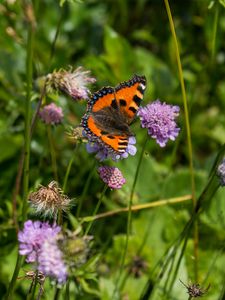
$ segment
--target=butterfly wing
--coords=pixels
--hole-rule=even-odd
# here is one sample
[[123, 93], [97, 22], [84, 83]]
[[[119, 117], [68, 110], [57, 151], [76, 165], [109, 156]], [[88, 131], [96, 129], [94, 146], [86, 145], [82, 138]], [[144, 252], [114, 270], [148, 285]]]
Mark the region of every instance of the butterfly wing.
[[82, 125], [86, 134], [90, 139], [92, 141], [97, 141], [102, 143], [111, 150], [121, 153], [125, 152], [128, 144], [130, 133], [128, 126], [133, 119], [143, 98], [143, 94], [146, 86], [146, 80], [144, 76], [139, 76], [135, 75], [131, 80], [121, 83], [115, 88], [109, 87], [105, 87], [93, 94], [88, 104], [87, 112], [82, 119]]
[[134, 75], [132, 79], [119, 84], [115, 89], [116, 91], [115, 96], [116, 94], [116, 100], [120, 109], [120, 110], [124, 115], [126, 118], [128, 124], [130, 124], [133, 120], [140, 105], [143, 98], [144, 93], [146, 86], [146, 80], [145, 76], [142, 76]]

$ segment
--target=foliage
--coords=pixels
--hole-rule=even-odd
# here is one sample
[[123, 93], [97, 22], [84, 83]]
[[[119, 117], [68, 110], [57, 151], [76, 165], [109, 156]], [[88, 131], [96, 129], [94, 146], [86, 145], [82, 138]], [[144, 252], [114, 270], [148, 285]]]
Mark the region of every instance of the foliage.
[[[184, 105], [180, 85], [181, 81], [177, 65], [177, 56], [164, 1], [95, 0], [77, 1], [13, 1], [7, 0], [0, 4], [0, 106], [0, 166], [1, 170], [0, 187], [1, 198], [0, 209], [0, 254], [1, 260], [0, 295], [5, 298], [16, 265], [18, 248], [17, 234], [26, 219], [47, 221], [44, 217], [37, 214], [27, 203], [29, 193], [37, 190], [39, 183], [46, 187], [52, 180], [57, 180], [59, 185], [72, 201], [71, 209], [60, 216], [65, 236], [75, 234], [81, 244], [76, 259], [76, 267], [71, 269], [71, 277], [67, 284], [59, 288], [46, 277], [41, 299], [118, 299], [135, 299], [167, 300], [189, 299], [186, 288], [179, 280], [187, 284], [199, 284], [205, 292], [204, 299], [217, 300], [224, 299], [224, 264], [225, 190], [219, 186], [215, 171], [224, 154], [225, 126], [225, 100], [224, 63], [225, 5], [223, 0], [171, 1], [170, 6], [179, 46], [188, 103], [193, 158], [196, 206], [184, 197], [194, 194], [191, 183], [190, 160]], [[78, 125], [86, 110], [86, 100], [76, 101], [61, 91], [52, 91], [42, 95], [46, 75], [61, 69], [70, 70], [69, 65], [74, 69], [82, 65], [97, 81], [88, 86], [92, 93], [104, 86], [115, 86], [120, 82], [130, 79], [134, 74], [145, 75], [147, 80], [143, 106], [157, 99], [180, 107], [181, 111], [178, 121], [181, 130], [175, 142], [170, 142], [162, 149], [149, 136], [146, 144], [146, 130], [140, 128], [140, 123], [137, 119], [131, 126], [136, 135], [138, 154], [116, 162], [108, 159], [107, 164], [118, 167], [126, 179], [126, 183], [119, 191], [106, 189], [98, 176], [97, 168], [101, 163], [91, 154], [86, 151], [85, 142], [75, 140], [73, 130]], [[29, 144], [29, 137], [32, 119], [42, 98], [42, 106], [53, 102], [63, 108], [64, 118], [61, 124], [56, 126], [45, 125], [37, 115]], [[40, 284], [29, 294], [31, 281], [25, 273], [32, 267], [20, 260], [22, 266], [16, 279], [12, 299], [37, 299]], [[24, 181], [28, 172], [18, 177], [24, 146], [24, 136], [30, 150], [28, 190]], [[111, 217], [103, 213], [118, 210]], [[29, 79], [33, 80], [29, 95]], [[31, 113], [30, 118], [26, 108], [27, 103]], [[28, 121], [28, 134], [26, 134], [26, 121]], [[87, 242], [83, 236], [91, 237]], [[167, 203], [160, 201], [167, 199]]]

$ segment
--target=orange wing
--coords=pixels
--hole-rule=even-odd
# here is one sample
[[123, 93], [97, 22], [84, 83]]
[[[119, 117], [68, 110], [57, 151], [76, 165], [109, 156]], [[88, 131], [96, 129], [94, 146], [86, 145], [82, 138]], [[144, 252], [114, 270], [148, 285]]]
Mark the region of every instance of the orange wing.
[[101, 129], [99, 129], [94, 120], [92, 116], [89, 116], [87, 120], [87, 127], [89, 132], [89, 136], [91, 134], [93, 134], [98, 138], [106, 145], [113, 149], [114, 151], [122, 153], [125, 152], [126, 149], [128, 144], [128, 137], [126, 136], [118, 136], [107, 134], [109, 133], [104, 134]]
[[108, 107], [112, 107], [115, 111], [118, 110], [125, 116], [126, 123], [129, 124], [131, 123], [141, 103], [146, 86], [146, 80], [144, 76], [139, 76], [135, 75], [131, 80], [123, 82], [114, 88], [110, 87], [104, 87], [100, 90], [93, 94], [88, 104], [87, 112], [82, 119], [82, 125], [86, 134], [90, 137], [90, 140], [95, 141], [101, 142], [110, 149], [112, 149], [116, 152], [122, 153], [125, 152], [127, 147], [129, 138], [126, 133], [123, 135], [113, 135], [108, 132], [101, 129], [105, 127], [103, 123], [101, 128], [96, 124], [95, 120], [91, 114], [98, 112]]
[[145, 76], [140, 76], [134, 75], [134, 76], [131, 80], [127, 81], [124, 82], [120, 84], [115, 88], [116, 92], [115, 91], [116, 100], [121, 111], [126, 117], [128, 121], [128, 124], [130, 124], [134, 117], [141, 103], [146, 86], [146, 80]]

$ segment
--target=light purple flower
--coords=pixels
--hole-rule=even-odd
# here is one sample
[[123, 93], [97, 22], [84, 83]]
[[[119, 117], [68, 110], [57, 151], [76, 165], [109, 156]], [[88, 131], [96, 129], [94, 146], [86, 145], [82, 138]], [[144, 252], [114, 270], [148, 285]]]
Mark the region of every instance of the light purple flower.
[[134, 136], [130, 137], [129, 136], [128, 145], [125, 152], [121, 154], [117, 153], [114, 151], [112, 149], [112, 152], [109, 148], [98, 142], [88, 142], [86, 146], [88, 153], [96, 153], [96, 157], [99, 161], [103, 161], [108, 158], [112, 158], [112, 160], [117, 161], [120, 159], [126, 158], [130, 155], [133, 156], [136, 154], [137, 150], [135, 146], [136, 142], [136, 140]]
[[32, 262], [36, 261], [41, 247], [43, 243], [46, 239], [53, 238], [60, 232], [61, 228], [58, 226], [54, 225], [52, 226], [45, 222], [27, 220], [24, 224], [24, 229], [18, 233], [19, 249], [20, 256], [21, 255], [25, 255], [27, 256], [26, 261], [28, 262]]
[[88, 88], [87, 89], [88, 84], [90, 84], [96, 82], [96, 78], [90, 77], [90, 71], [85, 71], [82, 67], [78, 67], [78, 68], [74, 70], [71, 67], [71, 69], [67, 71], [62, 69], [60, 70], [47, 75], [47, 85], [48, 89], [52, 89], [59, 90], [65, 93], [73, 98], [73, 99], [78, 100], [83, 99], [87, 99], [90, 92]]
[[123, 176], [122, 172], [117, 168], [115, 167], [106, 166], [102, 166], [98, 168], [99, 175], [100, 177], [103, 181], [105, 183], [112, 189], [119, 189], [125, 184], [126, 180]]
[[175, 118], [179, 115], [180, 107], [171, 105], [165, 103], [161, 103], [158, 99], [150, 104], [144, 107], [140, 107], [137, 114], [140, 118], [141, 122], [141, 126], [148, 129], [148, 133], [152, 138], [156, 139], [156, 141], [161, 147], [165, 147], [165, 146], [169, 139], [174, 141], [178, 135], [180, 130], [175, 121]]
[[220, 179], [220, 182], [221, 186], [225, 186], [225, 158], [223, 158], [223, 159], [219, 166], [218, 165], [217, 174]]
[[50, 104], [45, 106], [40, 110], [39, 115], [43, 122], [47, 124], [50, 124], [55, 125], [61, 123], [64, 115], [63, 114], [62, 108], [58, 106], [54, 103], [52, 103]]
[[63, 261], [63, 256], [57, 244], [57, 240], [55, 238], [51, 239], [46, 239], [43, 243], [40, 249], [40, 252], [38, 258], [38, 271], [42, 272], [45, 275], [57, 280], [59, 284], [61, 284], [65, 283], [67, 276], [67, 270], [66, 266]]

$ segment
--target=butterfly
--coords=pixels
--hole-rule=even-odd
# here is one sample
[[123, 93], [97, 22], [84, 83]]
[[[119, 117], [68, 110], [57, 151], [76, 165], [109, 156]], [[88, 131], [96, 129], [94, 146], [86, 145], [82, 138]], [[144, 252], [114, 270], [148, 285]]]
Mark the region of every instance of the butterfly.
[[84, 129], [84, 133], [91, 142], [98, 142], [114, 153], [121, 154], [125, 152], [128, 145], [129, 137], [134, 136], [134, 135], [131, 131], [129, 126], [133, 121], [143, 98], [143, 96], [146, 86], [146, 80], [145, 76], [134, 75], [130, 80], [122, 82], [114, 88], [112, 87], [104, 87], [92, 95], [87, 105], [87, 110], [81, 121], [81, 125]]

